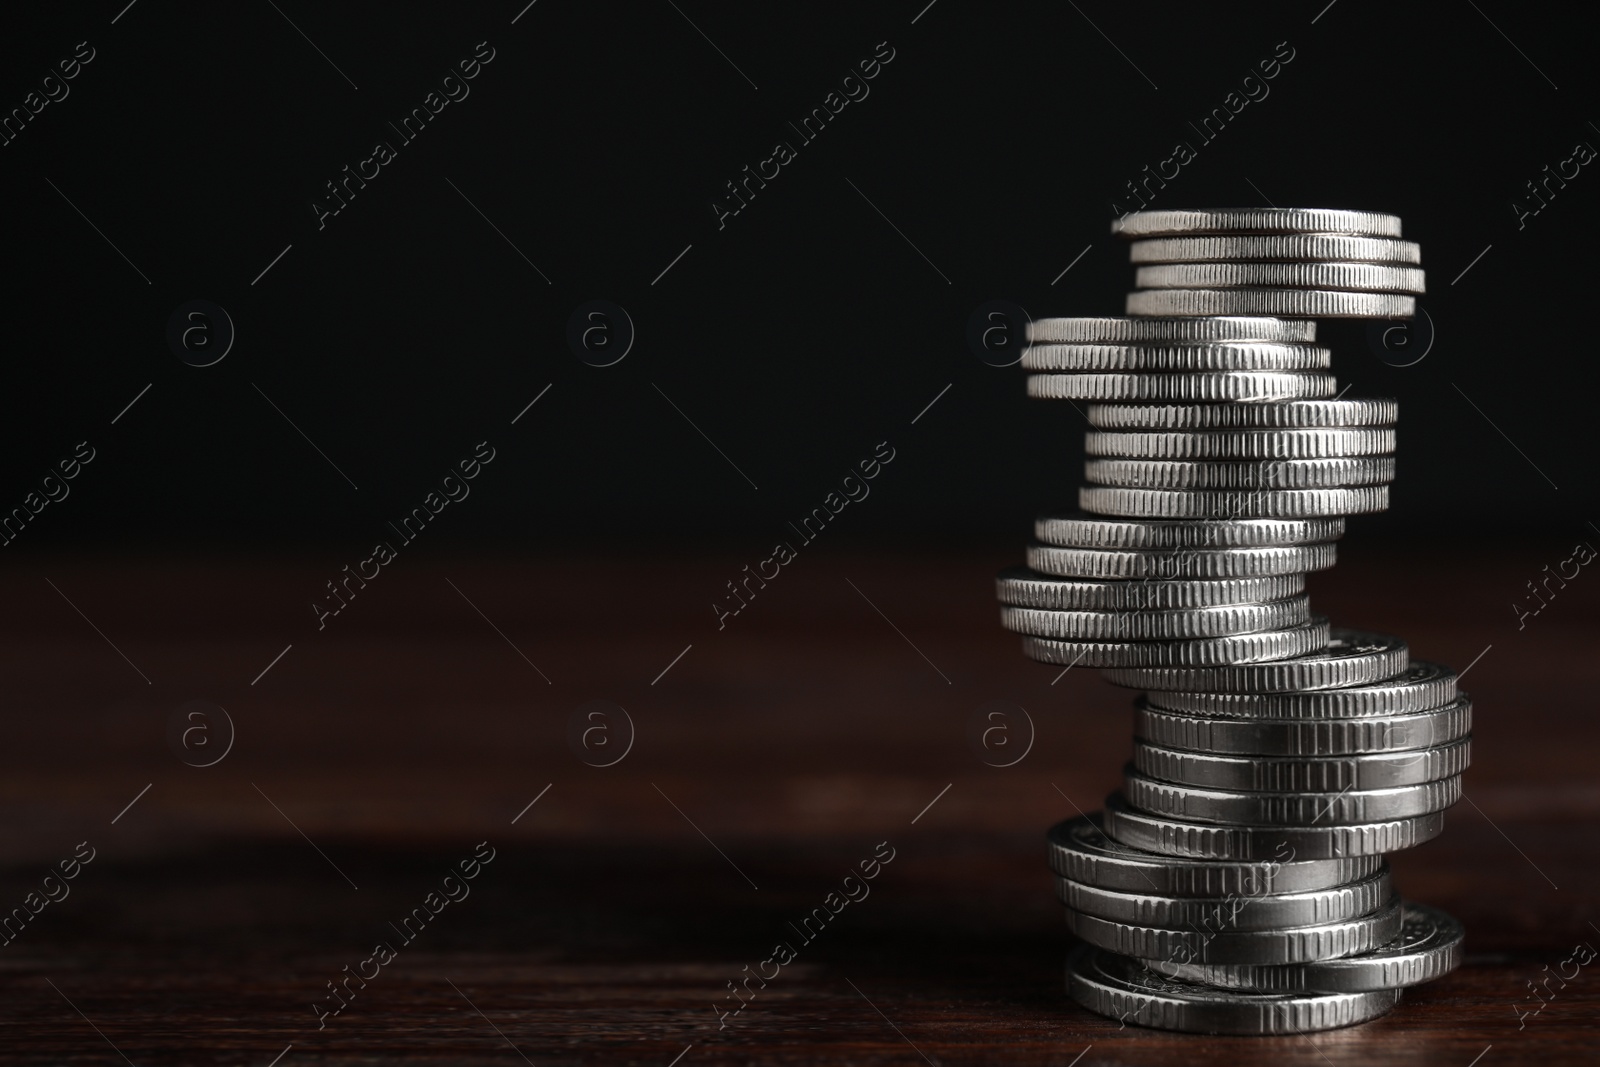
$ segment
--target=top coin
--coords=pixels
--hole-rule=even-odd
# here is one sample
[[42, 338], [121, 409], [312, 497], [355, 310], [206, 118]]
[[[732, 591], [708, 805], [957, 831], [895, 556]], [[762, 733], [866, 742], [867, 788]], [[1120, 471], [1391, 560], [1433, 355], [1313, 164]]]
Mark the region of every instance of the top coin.
[[1167, 318], [1157, 317], [1128, 318], [1094, 317], [1041, 318], [1027, 324], [1027, 337], [1030, 342], [1049, 342], [1083, 344], [1115, 344], [1149, 342], [1237, 342], [1309, 344], [1315, 341], [1315, 322], [1307, 319], [1288, 319], [1260, 316], [1200, 316]]
[[1112, 233], [1127, 237], [1144, 237], [1225, 234], [1333, 234], [1397, 238], [1401, 236], [1401, 219], [1397, 216], [1363, 211], [1297, 208], [1250, 208], [1246, 209], [1159, 210], [1131, 212], [1112, 222]]
[[1414, 242], [1383, 238], [1328, 234], [1295, 234], [1291, 235], [1190, 237], [1158, 238], [1133, 242], [1130, 246], [1130, 261], [1135, 264], [1253, 261], [1289, 262], [1346, 261], [1414, 265], [1420, 263], [1420, 246]]

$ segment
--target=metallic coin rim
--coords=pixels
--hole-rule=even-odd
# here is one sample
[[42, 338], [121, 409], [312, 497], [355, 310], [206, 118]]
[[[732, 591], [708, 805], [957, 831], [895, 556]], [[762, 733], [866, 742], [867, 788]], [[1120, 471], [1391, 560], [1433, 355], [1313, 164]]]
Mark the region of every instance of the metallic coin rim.
[[1299, 545], [1153, 550], [1079, 548], [1036, 543], [1026, 546], [1026, 566], [1040, 573], [1070, 578], [1138, 580], [1142, 579], [1173, 580], [1188, 578], [1230, 578], [1319, 571], [1335, 566], [1337, 542], [1329, 541]]
[[1229, 262], [1242, 261], [1269, 262], [1307, 262], [1330, 261], [1416, 265], [1421, 263], [1420, 245], [1416, 242], [1386, 237], [1372, 237], [1343, 234], [1257, 234], [1245, 235], [1156, 237], [1131, 241], [1128, 258], [1132, 264]]
[[1245, 792], [1295, 792], [1326, 793], [1347, 788], [1358, 790], [1387, 788], [1424, 783], [1460, 775], [1470, 766], [1470, 736], [1424, 748], [1332, 755], [1265, 756], [1250, 754], [1186, 751], [1135, 739], [1132, 763], [1142, 775], [1155, 780], [1189, 786]]
[[1121, 317], [1056, 317], [1036, 319], [1026, 325], [1026, 338], [1030, 342], [1093, 344], [1115, 344], [1144, 342], [1179, 343], [1225, 342], [1310, 344], [1315, 341], [1315, 322], [1307, 319], [1289, 319], [1273, 316]]
[[1469, 697], [1461, 695], [1446, 706], [1402, 715], [1335, 719], [1298, 719], [1280, 720], [1201, 717], [1152, 709], [1143, 695], [1135, 701], [1134, 730], [1136, 738], [1173, 750], [1239, 756], [1338, 756], [1417, 751], [1446, 744], [1471, 736], [1472, 706]]
[[1396, 637], [1339, 627], [1333, 629], [1327, 650], [1305, 656], [1266, 664], [1239, 664], [1217, 667], [1135, 668], [1105, 671], [1103, 676], [1114, 684], [1132, 688], [1195, 691], [1291, 692], [1308, 689], [1324, 689], [1377, 682], [1406, 671], [1410, 655], [1405, 642]]
[[1035, 520], [1034, 535], [1040, 542], [1061, 547], [1115, 551], [1175, 551], [1187, 549], [1279, 547], [1337, 541], [1346, 530], [1343, 517], [1303, 519], [1158, 520], [1119, 519], [1083, 514], [1041, 517]]
[[1127, 295], [1124, 308], [1130, 316], [1211, 316], [1231, 314], [1255, 314], [1333, 318], [1413, 318], [1416, 313], [1416, 296], [1385, 293], [1369, 293], [1328, 289], [1248, 288], [1216, 289], [1167, 289], [1141, 289]]
[[1088, 457], [1155, 460], [1281, 460], [1370, 457], [1393, 454], [1397, 435], [1392, 427], [1270, 428], [1173, 431], [1088, 430], [1085, 435], [1085, 452]]
[[1310, 621], [1309, 597], [1301, 596], [1259, 603], [1157, 611], [1098, 612], [1090, 611], [1059, 611], [1004, 605], [1001, 611], [1001, 626], [1014, 633], [1061, 640], [1107, 640], [1156, 641], [1216, 637], [1283, 628]]
[[[1151, 891], [1172, 896], [1207, 897], [1230, 893], [1297, 892], [1329, 888], [1370, 876], [1382, 867], [1382, 857], [1376, 856], [1306, 860], [1275, 858], [1255, 861], [1195, 860], [1136, 849], [1111, 839], [1104, 831], [1103, 812], [1096, 811], [1057, 823], [1047, 832], [1047, 857], [1052, 870], [1060, 876], [1114, 890]], [[1087, 833], [1099, 838], [1103, 845], [1083, 838]]]
[[1112, 222], [1111, 233], [1124, 237], [1311, 234], [1326, 234], [1398, 238], [1402, 236], [1400, 217], [1392, 214], [1346, 209], [1300, 208], [1230, 208], [1226, 209], [1155, 209], [1129, 212]]
[[1238, 894], [1220, 897], [1191, 897], [1154, 893], [1121, 891], [1059, 876], [1055, 879], [1057, 899], [1071, 911], [1107, 921], [1160, 929], [1179, 929], [1198, 926], [1208, 927], [1214, 919], [1225, 916], [1226, 929], [1242, 932], [1261, 932], [1349, 921], [1375, 912], [1393, 897], [1390, 872], [1386, 864], [1366, 878], [1336, 886], [1303, 892], [1260, 894]]
[[1067, 641], [1025, 636], [1022, 641], [1025, 654], [1041, 662], [1063, 665], [1103, 667], [1115, 664], [1176, 662], [1185, 663], [1222, 662], [1230, 664], [1249, 663], [1267, 659], [1282, 659], [1304, 654], [1292, 650], [1321, 648], [1327, 643], [1329, 627], [1327, 618], [1314, 616], [1309, 622], [1276, 630], [1212, 638], [1177, 641], [1115, 642]]
[[1393, 483], [1396, 469], [1395, 457], [1391, 455], [1282, 459], [1155, 459], [1092, 456], [1085, 459], [1085, 478], [1093, 484], [1138, 489], [1191, 489], [1214, 490], [1340, 488]]
[[1219, 342], [1190, 344], [1162, 343], [1126, 344], [1122, 345], [1034, 342], [1024, 351], [1019, 364], [1024, 370], [1044, 372], [1147, 372], [1166, 373], [1191, 372], [1262, 371], [1282, 372], [1327, 370], [1331, 365], [1331, 349], [1312, 345], [1256, 342]]
[[1231, 791], [1162, 781], [1144, 776], [1130, 765], [1125, 773], [1123, 793], [1131, 806], [1147, 813], [1193, 822], [1260, 827], [1332, 825], [1358, 825], [1420, 816], [1447, 809], [1461, 799], [1462, 775], [1405, 786], [1368, 790], [1349, 789], [1329, 794]]
[[1235, 992], [1225, 997], [1204, 986], [1195, 986], [1193, 992], [1142, 985], [1135, 978], [1103, 969], [1099, 960], [1118, 956], [1085, 944], [1068, 953], [1066, 968], [1068, 996], [1077, 1004], [1100, 1015], [1151, 1028], [1177, 1032], [1245, 1035], [1302, 1034], [1363, 1023], [1384, 1015], [1398, 1003], [1399, 992], [1391, 990], [1346, 994], [1243, 994]]
[[1019, 565], [1003, 569], [996, 577], [997, 599], [1003, 604], [1057, 610], [1135, 610], [1146, 607], [1172, 609], [1246, 603], [1303, 594], [1306, 576], [1299, 574], [1210, 580], [1126, 582], [1065, 579], [1042, 575]]
[[1148, 430], [1313, 428], [1394, 426], [1398, 417], [1398, 401], [1392, 398], [1358, 398], [1354, 399], [1301, 399], [1271, 403], [1227, 404], [1139, 403], [1135, 404], [1095, 403], [1086, 407], [1085, 416], [1091, 427], [1114, 430]]
[[[1434, 662], [1411, 659], [1406, 671], [1392, 679], [1342, 688], [1272, 693], [1151, 691], [1147, 698], [1152, 709], [1200, 718], [1275, 719], [1289, 720], [1336, 719], [1398, 716], [1445, 707], [1463, 695], [1458, 689], [1456, 672]], [[1413, 681], [1413, 675], [1420, 670], [1423, 674]]]
[[1140, 289], [1284, 288], [1422, 295], [1426, 292], [1425, 271], [1417, 266], [1321, 260], [1286, 263], [1242, 261], [1156, 264], [1139, 266], [1136, 271], [1135, 286]]
[[1218, 372], [1100, 373], [1033, 373], [1026, 378], [1027, 395], [1033, 399], [1222, 401], [1242, 403], [1278, 400], [1331, 398], [1338, 390], [1337, 380], [1329, 373], [1286, 371], [1224, 371]]

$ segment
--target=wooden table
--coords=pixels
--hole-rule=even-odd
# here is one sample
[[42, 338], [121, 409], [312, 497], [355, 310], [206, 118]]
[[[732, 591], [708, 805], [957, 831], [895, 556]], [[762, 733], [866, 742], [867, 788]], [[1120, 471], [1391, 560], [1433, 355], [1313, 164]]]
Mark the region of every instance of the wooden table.
[[[1600, 580], [1582, 574], [1520, 632], [1509, 603], [1542, 566], [1567, 556], [1553, 542], [1464, 550], [1425, 545], [1391, 550], [1349, 541], [1336, 574], [1313, 579], [1314, 603], [1338, 621], [1404, 634], [1415, 654], [1466, 667], [1479, 718], [1468, 793], [1441, 840], [1392, 858], [1398, 885], [1467, 923], [1468, 961], [1456, 975], [1415, 991], [1386, 1019], [1338, 1032], [1267, 1039], [1193, 1037], [1120, 1026], [1065, 1001], [1060, 968], [1068, 943], [1044, 858], [1044, 828], [1113, 790], [1130, 747], [1129, 696], [1082, 669], [1064, 675], [1026, 660], [996, 623], [990, 577], [1015, 551], [803, 553], [719, 631], [710, 602], [760, 555], [541, 554], [530, 558], [409, 558], [389, 567], [319, 632], [308, 604], [343, 562], [333, 556], [211, 559], [19, 558], [5, 575], [4, 901], [14, 908], [86, 840], [96, 858], [0, 952], [5, 1061], [36, 1063], [607, 1063], [1408, 1064], [1593, 1062], [1600, 964], [1579, 971], [1536, 1016], [1530, 989], [1583, 942], [1600, 947], [1594, 876], [1600, 854], [1595, 642]], [[197, 698], [225, 707], [237, 733], [230, 751], [212, 767], [185, 766], [167, 739], [173, 710]], [[568, 743], [568, 717], [594, 699], [622, 705], [636, 729], [631, 749], [612, 767], [586, 766]], [[974, 710], [995, 699], [1027, 709], [1035, 743], [1014, 767], [985, 766], [967, 741]], [[869, 890], [804, 944], [794, 929], [862, 859], [893, 850]], [[485, 840], [495, 857], [407, 944], [393, 928]], [[376, 941], [398, 946], [394, 957], [320, 1030], [314, 1005], [347, 967], [366, 972]], [[786, 939], [798, 954], [737, 1016], [727, 986]]]

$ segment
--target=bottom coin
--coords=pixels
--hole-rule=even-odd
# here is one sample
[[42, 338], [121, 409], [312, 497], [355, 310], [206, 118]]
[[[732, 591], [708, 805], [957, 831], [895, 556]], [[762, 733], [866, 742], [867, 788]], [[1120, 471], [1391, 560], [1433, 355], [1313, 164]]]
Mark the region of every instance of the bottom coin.
[[1337, 1028], [1368, 1021], [1386, 1013], [1398, 1003], [1401, 991], [1389, 989], [1354, 993], [1265, 993], [1213, 988], [1168, 979], [1133, 960], [1089, 946], [1079, 946], [1069, 953], [1066, 964], [1067, 992], [1075, 1002], [1101, 1015], [1147, 1027], [1194, 1033], [1263, 1035], [1303, 1033]]
[[1163, 975], [1177, 979], [1233, 989], [1257, 990], [1267, 992], [1361, 992], [1412, 986], [1436, 979], [1460, 966], [1465, 932], [1458, 921], [1439, 909], [1408, 901], [1403, 904], [1403, 924], [1400, 936], [1370, 952], [1338, 959], [1286, 966], [1225, 965], [1155, 963]]

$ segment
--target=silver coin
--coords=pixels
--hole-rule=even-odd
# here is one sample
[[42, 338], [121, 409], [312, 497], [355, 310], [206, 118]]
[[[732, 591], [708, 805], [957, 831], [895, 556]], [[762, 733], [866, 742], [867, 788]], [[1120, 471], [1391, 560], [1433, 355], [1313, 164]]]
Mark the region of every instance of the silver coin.
[[1409, 660], [1406, 644], [1398, 638], [1337, 627], [1323, 651], [1279, 663], [1197, 668], [1138, 668], [1106, 671], [1104, 676], [1114, 684], [1132, 688], [1200, 692], [1291, 693], [1311, 689], [1325, 689], [1367, 684], [1393, 678], [1406, 670]]
[[1093, 581], [1055, 578], [1017, 566], [1001, 571], [996, 580], [998, 599], [1004, 604], [1053, 610], [1119, 610], [1174, 609], [1229, 604], [1245, 604], [1297, 595], [1305, 590], [1305, 578], [1303, 574], [1214, 580], [1170, 581]]
[[1251, 402], [1333, 397], [1339, 389], [1333, 375], [1301, 372], [1234, 371], [1209, 373], [1121, 373], [1029, 374], [1026, 393], [1033, 398], [1083, 400], [1153, 400]]
[[1225, 490], [1172, 490], [1089, 485], [1078, 488], [1079, 507], [1088, 512], [1119, 517], [1219, 519], [1246, 518], [1308, 518], [1377, 513], [1388, 509], [1389, 487], [1385, 485], [1333, 488]]
[[1334, 793], [1263, 793], [1220, 790], [1158, 781], [1138, 773], [1130, 766], [1125, 777], [1124, 792], [1129, 804], [1140, 811], [1187, 821], [1258, 827], [1364, 824], [1420, 816], [1448, 808], [1460, 800], [1462, 785], [1460, 776], [1406, 786], [1372, 790], [1345, 789]]
[[1184, 751], [1138, 741], [1134, 746], [1133, 765], [1148, 778], [1194, 786], [1234, 791], [1324, 793], [1391, 788], [1450, 778], [1462, 774], [1470, 764], [1470, 741], [1465, 739], [1419, 750], [1387, 751], [1355, 755], [1298, 757], [1269, 757]]
[[1136, 371], [1155, 372], [1290, 371], [1324, 370], [1331, 365], [1331, 350], [1308, 345], [1220, 342], [1188, 345], [1156, 344], [1109, 345], [1035, 343], [1025, 350], [1020, 361], [1024, 370], [1052, 372]]
[[1367, 456], [1306, 459], [1246, 460], [1182, 460], [1109, 458], [1091, 457], [1085, 461], [1085, 477], [1092, 483], [1139, 489], [1283, 489], [1330, 488], [1391, 483], [1395, 475], [1394, 456]]
[[1151, 289], [1128, 293], [1124, 309], [1129, 316], [1155, 316], [1280, 315], [1319, 318], [1412, 318], [1416, 312], [1416, 297], [1409, 295], [1353, 292], [1321, 289]]
[[1396, 435], [1392, 428], [1325, 428], [1321, 429], [1255, 429], [1166, 432], [1156, 431], [1114, 431], [1092, 430], [1086, 434], [1085, 454], [1093, 456], [1164, 460], [1227, 458], [1250, 459], [1303, 459], [1386, 455], [1395, 451]]
[[1105, 828], [1108, 836], [1130, 847], [1177, 856], [1214, 860], [1260, 860], [1287, 853], [1298, 859], [1322, 859], [1380, 855], [1409, 848], [1437, 837], [1443, 830], [1445, 814], [1441, 811], [1415, 817], [1355, 825], [1321, 825], [1306, 827], [1252, 827], [1201, 823], [1142, 812], [1132, 807], [1120, 794], [1113, 794], [1106, 799]]
[[1180, 664], [1244, 664], [1303, 655], [1322, 648], [1327, 644], [1329, 628], [1326, 618], [1313, 617], [1311, 621], [1290, 628], [1229, 636], [1179, 641], [1067, 641], [1036, 637], [1023, 637], [1023, 653], [1040, 662], [1091, 667]]
[[1103, 832], [1103, 814], [1095, 812], [1056, 824], [1048, 833], [1050, 867], [1059, 876], [1111, 890], [1191, 897], [1221, 897], [1230, 894], [1260, 895], [1303, 892], [1329, 888], [1369, 877], [1382, 868], [1382, 857], [1372, 856], [1310, 860], [1294, 859], [1288, 850], [1262, 862], [1215, 861], [1181, 858], [1134, 849], [1111, 839]]
[[1153, 710], [1144, 696], [1135, 701], [1135, 736], [1160, 747], [1215, 754], [1266, 756], [1333, 756], [1429, 749], [1467, 737], [1471, 728], [1471, 702], [1463, 695], [1444, 707], [1401, 715], [1338, 719], [1203, 718]]
[[1215, 963], [1290, 964], [1349, 956], [1370, 951], [1399, 936], [1403, 923], [1399, 899], [1392, 896], [1374, 912], [1341, 921], [1308, 926], [1255, 931], [1174, 929], [1118, 922], [1070, 910], [1065, 911], [1067, 927], [1078, 937], [1095, 946], [1129, 957], [1175, 963]]
[[1335, 563], [1335, 542], [1301, 545], [1205, 549], [1141, 550], [1084, 549], [1034, 544], [1027, 548], [1027, 564], [1034, 570], [1055, 576], [1112, 579], [1148, 579], [1221, 578], [1309, 572], [1330, 569]]
[[1389, 238], [1326, 234], [1294, 234], [1290, 235], [1185, 237], [1155, 238], [1130, 243], [1130, 262], [1135, 264], [1249, 261], [1304, 262], [1337, 261], [1409, 264], [1421, 263], [1420, 247], [1417, 243]]
[[1207, 209], [1147, 210], [1128, 213], [1112, 222], [1112, 233], [1126, 237], [1262, 234], [1337, 234], [1397, 238], [1401, 236], [1401, 219], [1394, 215], [1352, 210], [1295, 208], [1249, 208], [1245, 209]]
[[1212, 988], [1168, 979], [1134, 961], [1087, 945], [1074, 948], [1067, 957], [1067, 993], [1074, 1002], [1100, 1015], [1151, 1028], [1189, 1033], [1258, 1035], [1299, 1035], [1353, 1025], [1377, 1018], [1391, 1010], [1401, 997], [1398, 990], [1320, 994], [1256, 993]]
[[1027, 339], [1031, 342], [1054, 342], [1082, 344], [1253, 342], [1279, 344], [1309, 344], [1315, 341], [1315, 322], [1307, 320], [1289, 320], [1272, 317], [1217, 316], [1205, 318], [1185, 317], [1181, 318], [1071, 317], [1038, 319], [1027, 324]]
[[1309, 621], [1309, 598], [1302, 596], [1254, 604], [1229, 605], [1162, 611], [1122, 611], [1118, 612], [1062, 611], [1006, 606], [1001, 609], [1002, 626], [1014, 632], [1041, 637], [1068, 640], [1157, 641], [1216, 637], [1285, 628]]
[[1035, 522], [1035, 536], [1042, 542], [1066, 547], [1153, 551], [1204, 548], [1262, 547], [1309, 544], [1335, 541], [1343, 535], [1346, 521], [1341, 517], [1310, 519], [1164, 520], [1125, 520], [1078, 514], [1061, 517], [1042, 517]]
[[1284, 966], [1262, 966], [1243, 964], [1169, 964], [1159, 966], [1164, 975], [1177, 980], [1201, 983], [1215, 987], [1276, 993], [1313, 992], [1346, 993], [1399, 989], [1428, 982], [1456, 969], [1462, 961], [1465, 935], [1461, 924], [1442, 910], [1407, 900], [1402, 905], [1403, 920], [1401, 936], [1370, 952], [1339, 959]]
[[1425, 661], [1412, 660], [1404, 673], [1385, 681], [1336, 689], [1281, 693], [1179, 692], [1153, 691], [1146, 695], [1150, 708], [1202, 717], [1286, 719], [1332, 719], [1403, 715], [1444, 707], [1457, 699], [1456, 674], [1447, 667]]
[[1260, 404], [1206, 404], [1184, 405], [1134, 404], [1090, 404], [1084, 413], [1090, 425], [1100, 429], [1173, 430], [1238, 428], [1305, 428], [1391, 426], [1397, 422], [1398, 406], [1394, 399], [1355, 399], [1351, 400], [1300, 400]]
[[1345, 922], [1379, 910], [1393, 895], [1386, 865], [1375, 874], [1357, 882], [1318, 890], [1283, 894], [1230, 894], [1217, 898], [1180, 897], [1141, 891], [1120, 891], [1057, 877], [1057, 896], [1064, 905], [1081, 914], [1134, 926], [1172, 929], [1190, 927], [1208, 931], [1262, 931]]
[[1364, 263], [1326, 262], [1300, 263], [1251, 262], [1183, 263], [1143, 266], [1136, 271], [1135, 285], [1140, 289], [1283, 288], [1396, 293], [1419, 295], [1425, 292], [1425, 272], [1419, 267]]

